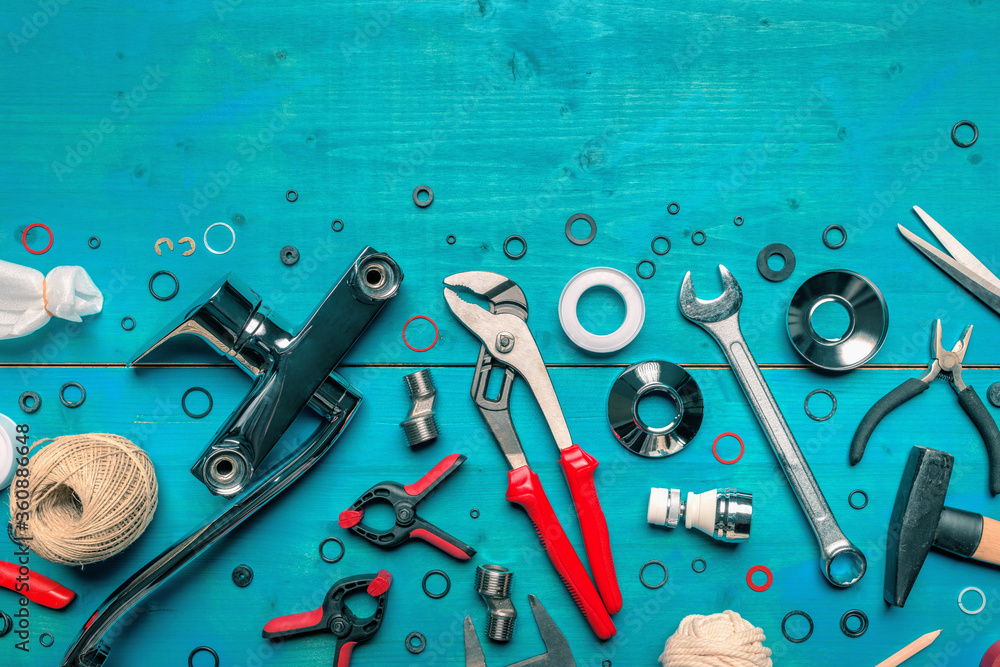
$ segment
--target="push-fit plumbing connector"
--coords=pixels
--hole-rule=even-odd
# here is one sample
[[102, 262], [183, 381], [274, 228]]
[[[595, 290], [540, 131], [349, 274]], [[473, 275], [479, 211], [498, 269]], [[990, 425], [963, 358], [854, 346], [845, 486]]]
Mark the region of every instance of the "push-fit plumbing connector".
[[752, 514], [752, 494], [738, 491], [734, 489], [715, 489], [699, 494], [688, 492], [686, 502], [681, 501], [680, 489], [652, 488], [648, 506], [647, 520], [649, 524], [676, 527], [683, 517], [686, 529], [696, 528], [718, 540], [726, 542], [741, 542], [749, 539]]

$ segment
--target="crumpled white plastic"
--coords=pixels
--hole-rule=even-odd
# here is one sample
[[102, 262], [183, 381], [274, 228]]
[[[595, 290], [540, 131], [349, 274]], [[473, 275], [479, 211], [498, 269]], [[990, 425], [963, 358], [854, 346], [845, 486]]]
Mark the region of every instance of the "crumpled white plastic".
[[76, 322], [82, 321], [82, 316], [99, 313], [103, 306], [103, 296], [85, 270], [79, 266], [59, 266], [54, 268], [45, 276], [38, 270], [0, 260], [0, 340], [16, 338], [26, 335], [44, 326], [53, 316]]

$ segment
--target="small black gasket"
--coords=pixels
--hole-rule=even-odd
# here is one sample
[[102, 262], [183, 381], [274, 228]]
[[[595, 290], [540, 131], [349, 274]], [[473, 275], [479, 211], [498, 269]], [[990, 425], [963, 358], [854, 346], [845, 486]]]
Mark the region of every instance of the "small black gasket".
[[[527, 248], [527, 244], [524, 238], [518, 235], [511, 235], [503, 242], [503, 252], [509, 259], [516, 260], [520, 259], [526, 254]], [[522, 248], [520, 252], [516, 254], [513, 253], [507, 248], [511, 242], [519, 242], [522, 244]]]
[[244, 588], [248, 586], [252, 583], [254, 577], [254, 573], [251, 567], [245, 564], [241, 564], [236, 566], [232, 572], [231, 577], [234, 584], [240, 588]]
[[[845, 245], [847, 238], [847, 233], [844, 227], [838, 224], [830, 224], [824, 231], [822, 235], [822, 240], [825, 246], [831, 249], [839, 249]], [[840, 232], [842, 237], [838, 243], [832, 243], [829, 239], [829, 233], [834, 230]]]
[[3, 611], [0, 611], [0, 638], [4, 637], [11, 631], [13, 627], [13, 623], [11, 617]]
[[[418, 631], [413, 631], [408, 634], [405, 640], [406, 649], [413, 654], [418, 654], [423, 652], [426, 647], [426, 638], [424, 634]], [[416, 644], [412, 643], [414, 639], [418, 640]]]
[[741, 226], [744, 224], [744, 220], [743, 216], [739, 215], [736, 215], [733, 221], [735, 226]]
[[601, 663], [602, 667], [612, 667], [612, 661], [609, 659], [605, 658]]
[[[815, 421], [821, 422], [830, 419], [835, 413], [837, 409], [837, 401], [835, 395], [830, 391], [826, 389], [815, 389], [806, 396], [804, 403], [804, 409], [807, 415], [808, 416]], [[809, 402], [812, 396], [817, 394], [823, 394], [828, 396], [832, 402], [832, 406], [830, 412], [823, 416], [814, 415], [809, 408]]]
[[[639, 579], [643, 586], [651, 590], [660, 588], [667, 582], [669, 574], [666, 565], [661, 561], [653, 559], [648, 561], [640, 568]], [[644, 571], [651, 565], [658, 565], [663, 569], [664, 573], [663, 579], [659, 583], [653, 584], [646, 581], [644, 577]]]
[[136, 324], [135, 319], [130, 316], [125, 316], [121, 321], [121, 326], [123, 330], [127, 331], [131, 331], [135, 328]]
[[[848, 500], [850, 506], [856, 510], [860, 510], [866, 507], [868, 503], [869, 499], [867, 494], [864, 490], [860, 489], [855, 489], [849, 493]], [[853, 499], [855, 494], [860, 494], [864, 497], [863, 503], [859, 505], [855, 504]]]
[[332, 221], [331, 227], [334, 232], [339, 232], [344, 229], [344, 225], [343, 221], [339, 219], [336, 219]]
[[[773, 243], [764, 247], [757, 256], [757, 268], [762, 277], [772, 282], [780, 282], [788, 278], [794, 270], [796, 261], [793, 251], [786, 245], [779, 243]], [[776, 271], [771, 269], [768, 265], [768, 259], [775, 255], [781, 256], [784, 261], [784, 266], [780, 269]]]
[[[978, 139], [978, 128], [972, 121], [962, 120], [955, 124], [951, 132], [951, 137], [954, 144], [959, 147], [964, 148], [971, 147]], [[967, 126], [973, 130], [973, 138], [968, 142], [962, 142], [957, 137], [957, 130], [963, 126]]]
[[[346, 551], [344, 543], [338, 537], [327, 537], [319, 543], [319, 554], [322, 561], [332, 564], [339, 562], [344, 556]], [[325, 545], [332, 542], [334, 542], [340, 546], [340, 552], [335, 558], [330, 558], [324, 554], [324, 549]]]
[[679, 204], [676, 202], [670, 202], [667, 207], [668, 214], [675, 215], [679, 212]]
[[195, 655], [201, 652], [208, 652], [214, 659], [214, 667], [219, 667], [220, 663], [219, 657], [216, 651], [210, 647], [206, 646], [199, 646], [192, 650], [188, 658], [188, 667], [194, 667], [193, 660]]
[[[425, 185], [420, 185], [413, 190], [412, 197], [416, 206], [423, 208], [430, 206], [434, 199], [434, 194], [431, 188]], [[427, 200], [421, 200], [418, 196], [422, 193], [427, 193]]]
[[[206, 417], [212, 411], [213, 405], [213, 400], [211, 394], [205, 389], [201, 387], [191, 387], [183, 393], [181, 404], [183, 410], [188, 417], [195, 419], [200, 419]], [[197, 391], [201, 392], [208, 398], [208, 406], [204, 412], [199, 414], [193, 413], [190, 411], [186, 405], [186, 400], [189, 395]]]
[[[691, 565], [694, 572], [699, 573], [704, 572], [707, 568], [707, 564], [704, 558], [698, 557], [693, 560]], [[699, 570], [696, 564], [701, 562], [701, 567]]]
[[[651, 243], [651, 249], [653, 253], [660, 256], [665, 255], [670, 251], [671, 247], [671, 243], [669, 238], [663, 235], [659, 235], [654, 237]], [[661, 252], [656, 249], [656, 242], [661, 239], [667, 242], [667, 248]]]
[[98, 249], [101, 245], [101, 241], [99, 237], [95, 236], [89, 238], [88, 242], [88, 246], [92, 249]]
[[[40, 395], [33, 391], [24, 391], [19, 398], [19, 407], [26, 413], [31, 414], [38, 411], [40, 409], [42, 402]], [[28, 399], [32, 399], [33, 403], [29, 405], [27, 402]]]
[[[174, 298], [179, 293], [179, 282], [176, 276], [168, 271], [162, 270], [154, 273], [151, 277], [148, 284], [148, 288], [151, 295], [158, 300], [163, 301], [168, 301]], [[173, 291], [168, 296], [161, 296], [155, 292], [153, 286], [155, 279], [162, 275], [170, 277], [174, 283]]]
[[989, 386], [987, 393], [988, 401], [995, 407], [1000, 407], [1000, 382], [995, 382]]
[[[39, 637], [39, 644], [43, 647], [47, 648], [53, 646], [55, 639], [53, 634], [49, 632], [43, 632]], [[48, 639], [46, 644], [46, 638]]]
[[[856, 638], [862, 636], [867, 631], [869, 624], [869, 620], [866, 614], [862, 611], [858, 609], [852, 609], [844, 613], [840, 621], [840, 627], [844, 635], [851, 638]], [[854, 630], [848, 629], [847, 621], [851, 618], [857, 618], [860, 623], [859, 627]]]
[[[565, 234], [568, 240], [574, 244], [581, 246], [586, 245], [593, 241], [596, 236], [597, 226], [593, 218], [587, 214], [583, 213], [577, 213], [570, 217], [567, 222], [565, 228]], [[588, 236], [582, 239], [575, 237], [572, 233], [572, 229], [573, 223], [578, 220], [584, 220], [590, 225], [590, 232]]]
[[[794, 610], [786, 614], [781, 623], [781, 630], [783, 635], [789, 642], [796, 643], [800, 643], [804, 642], [810, 638], [814, 629], [813, 619], [805, 612], [800, 610]], [[801, 616], [806, 619], [809, 625], [809, 630], [802, 638], [794, 638], [789, 635], [786, 629], [786, 624], [788, 619], [796, 615]]]
[[[707, 240], [707, 236], [705, 232], [701, 230], [697, 230], [692, 233], [691, 238], [693, 244], [699, 246], [704, 244]], [[700, 234], [700, 240], [697, 240], [697, 238]]]
[[470, 512], [470, 517], [473, 519], [478, 519], [480, 515], [480, 511], [476, 508], [472, 508]]
[[[446, 596], [450, 590], [451, 586], [451, 581], [447, 574], [441, 570], [431, 570], [425, 574], [422, 580], [422, 588], [424, 593], [429, 597], [433, 599], [440, 599]], [[427, 587], [427, 580], [434, 575], [438, 575], [444, 578], [445, 582], [445, 589], [440, 593], [431, 593]]]
[[[639, 262], [636, 266], [636, 272], [639, 277], [645, 279], [649, 279], [654, 276], [656, 271], [656, 266], [651, 260], [645, 259]], [[647, 263], [651, 268], [651, 272], [647, 275], [642, 272], [642, 266]]]
[[[86, 392], [83, 386], [79, 382], [71, 381], [63, 384], [59, 391], [59, 398], [63, 405], [68, 408], [76, 408], [82, 405], [86, 399]], [[75, 387], [82, 393], [78, 401], [72, 402], [65, 398], [65, 394], [66, 388]]]
[[457, 239], [455, 235], [451, 234], [450, 234], [446, 237], [446, 241], [449, 245], [453, 245], [456, 243]]
[[297, 248], [291, 245], [287, 245], [282, 248], [280, 252], [280, 258], [283, 264], [290, 266], [294, 265], [300, 260], [300, 254]]
[[285, 195], [288, 202], [293, 202], [297, 201], [298, 197], [298, 193], [294, 190], [288, 190]]

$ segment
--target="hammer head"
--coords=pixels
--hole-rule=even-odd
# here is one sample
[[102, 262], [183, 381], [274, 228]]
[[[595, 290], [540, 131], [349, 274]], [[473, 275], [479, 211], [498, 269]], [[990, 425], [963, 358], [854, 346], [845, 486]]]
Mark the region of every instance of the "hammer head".
[[884, 599], [888, 604], [903, 607], [935, 538], [943, 508], [954, 460], [953, 456], [943, 451], [916, 446], [911, 451], [898, 490], [888, 530], [886, 568], [884, 586]]

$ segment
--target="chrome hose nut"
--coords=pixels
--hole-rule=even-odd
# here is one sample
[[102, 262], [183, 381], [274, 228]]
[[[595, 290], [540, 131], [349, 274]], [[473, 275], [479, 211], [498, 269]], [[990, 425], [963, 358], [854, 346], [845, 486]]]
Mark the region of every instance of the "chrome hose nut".
[[436, 391], [429, 370], [424, 369], [403, 377], [408, 389], [412, 403], [411, 408], [404, 421], [399, 424], [403, 428], [410, 446], [412, 447], [435, 440], [439, 432], [433, 408]]
[[513, 573], [508, 569], [499, 565], [487, 564], [476, 567], [476, 591], [488, 606], [488, 617], [486, 634], [489, 639], [499, 642], [508, 642], [512, 636], [517, 613], [509, 597]]

